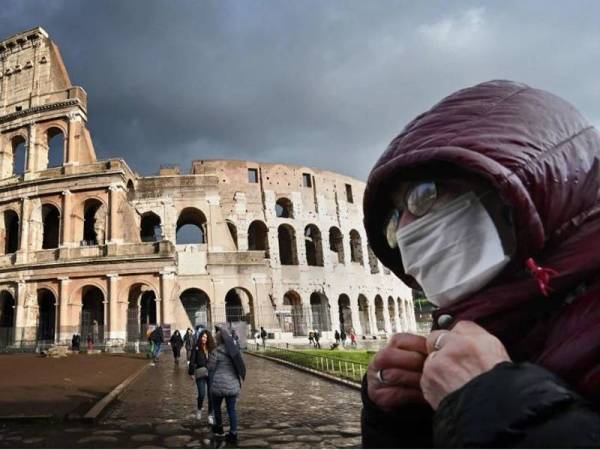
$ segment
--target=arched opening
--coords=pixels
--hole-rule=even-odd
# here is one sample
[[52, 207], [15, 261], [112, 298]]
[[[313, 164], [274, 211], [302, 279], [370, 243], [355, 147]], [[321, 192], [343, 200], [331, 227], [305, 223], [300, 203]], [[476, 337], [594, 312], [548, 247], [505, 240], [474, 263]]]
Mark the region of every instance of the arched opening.
[[340, 264], [344, 264], [345, 262], [343, 240], [343, 236], [339, 228], [335, 227], [331, 227], [329, 231], [329, 236], [330, 250], [336, 253], [337, 258], [336, 262]]
[[195, 288], [191, 288], [184, 291], [180, 296], [180, 300], [189, 319], [192, 327], [200, 325], [207, 328], [211, 328], [212, 324], [210, 306], [210, 300], [207, 294], [202, 290]]
[[144, 284], [135, 284], [129, 290], [128, 299], [127, 322], [127, 342], [143, 341], [147, 334], [148, 328], [153, 329], [157, 323], [157, 315], [156, 294], [150, 287]]
[[385, 332], [384, 307], [382, 297], [378, 295], [375, 298], [375, 308], [376, 324], [378, 332]]
[[51, 249], [59, 247], [60, 217], [60, 211], [53, 205], [49, 204], [42, 205], [43, 240], [42, 241], [42, 249]]
[[15, 316], [15, 306], [16, 306], [14, 298], [10, 292], [6, 291], [2, 291], [0, 294], [0, 348], [4, 348], [13, 343], [14, 338]]
[[132, 180], [129, 180], [127, 184], [127, 192], [126, 196], [128, 201], [132, 201], [135, 197], [135, 188], [134, 184]]
[[310, 266], [324, 266], [323, 257], [322, 240], [320, 231], [317, 226], [310, 224], [305, 229], [304, 234], [307, 264]]
[[355, 230], [351, 230], [350, 235], [351, 262], [356, 262], [362, 265], [363, 263], [363, 259], [361, 239], [360, 234]]
[[351, 314], [350, 301], [349, 297], [345, 294], [341, 294], [338, 299], [339, 320], [340, 324], [340, 329], [345, 331], [347, 334], [351, 328], [352, 330], [352, 318]]
[[369, 315], [368, 300], [364, 295], [360, 294], [358, 300], [359, 319], [363, 334], [364, 336], [371, 334]]
[[368, 258], [370, 269], [370, 273], [373, 274], [379, 273], [379, 266], [378, 261], [373, 251], [369, 245], [367, 246], [368, 252]]
[[388, 299], [388, 312], [390, 319], [390, 325], [393, 332], [396, 332], [397, 330], [395, 316], [396, 318], [396, 308], [394, 300], [391, 296]]
[[298, 265], [295, 231], [290, 225], [285, 224], [279, 226], [278, 231], [280, 261], [282, 265]]
[[20, 136], [16, 136], [18, 137], [13, 138], [11, 144], [12, 144], [13, 166], [13, 175], [19, 176], [24, 174], [26, 170], [26, 142], [24, 138]]
[[293, 218], [293, 203], [287, 198], [281, 198], [277, 199], [275, 208], [276, 210], [276, 216], [280, 218]]
[[201, 210], [191, 207], [189, 207], [182, 210], [177, 221], [176, 234], [176, 244], [203, 244], [207, 243], [207, 221], [205, 216]]
[[256, 220], [251, 223], [248, 229], [248, 250], [253, 251], [265, 251], [267, 259], [269, 256], [268, 231], [267, 227], [262, 221]]
[[140, 238], [142, 242], [156, 242], [161, 240], [162, 234], [161, 221], [160, 217], [156, 214], [152, 212], [147, 212], [142, 215], [141, 219], [140, 228]]
[[327, 297], [321, 293], [313, 292], [310, 297], [310, 302], [312, 321], [312, 327], [320, 331], [331, 331], [330, 307]]
[[65, 150], [65, 140], [64, 135], [61, 129], [57, 128], [50, 128], [47, 132], [48, 158], [48, 168], [57, 167], [62, 166], [64, 162]]
[[38, 289], [37, 293], [38, 303], [38, 313], [39, 311], [38, 319], [37, 340], [39, 341], [54, 342], [55, 336], [56, 310], [56, 300], [54, 295], [49, 289]]
[[236, 249], [238, 248], [237, 228], [234, 223], [228, 220], [226, 221], [229, 232], [233, 242]]
[[106, 220], [105, 215], [105, 208], [101, 201], [94, 199], [87, 199], [84, 204], [84, 221], [82, 245], [96, 245], [104, 243], [105, 229]]
[[308, 335], [306, 316], [303, 310], [301, 298], [297, 292], [293, 291], [289, 291], [284, 294], [283, 305], [289, 308], [291, 316], [292, 331], [294, 335]]
[[5, 254], [9, 254], [14, 253], [18, 250], [19, 242], [20, 225], [19, 221], [19, 217], [15, 211], [11, 210], [6, 210], [4, 213], [5, 239]]
[[245, 322], [249, 325], [254, 326], [253, 306], [253, 302], [252, 298], [248, 292], [241, 288], [232, 288], [227, 293], [225, 299], [226, 322], [231, 325], [235, 323]]
[[92, 337], [94, 344], [98, 344], [102, 342], [104, 338], [104, 294], [97, 286], [87, 286], [82, 289], [81, 335], [83, 341], [85, 342], [88, 336]]

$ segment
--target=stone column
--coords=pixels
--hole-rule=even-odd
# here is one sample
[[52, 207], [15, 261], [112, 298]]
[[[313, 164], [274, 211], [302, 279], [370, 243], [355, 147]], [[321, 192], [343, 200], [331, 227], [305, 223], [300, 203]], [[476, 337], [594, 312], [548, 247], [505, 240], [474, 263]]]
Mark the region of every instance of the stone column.
[[32, 124], [28, 127], [28, 140], [26, 146], [26, 156], [24, 176], [26, 180], [31, 178], [28, 175], [36, 170], [36, 164], [38, 157], [36, 150], [36, 125]]
[[74, 334], [74, 330], [72, 330], [68, 314], [69, 311], [68, 306], [68, 285], [70, 281], [69, 277], [58, 277], [59, 283], [59, 297], [58, 301], [59, 305], [58, 318], [58, 340], [62, 345], [70, 343], [70, 334]]
[[121, 186], [114, 185], [110, 185], [108, 189], [109, 189], [109, 227], [107, 243], [118, 243], [122, 241], [122, 239], [117, 237], [120, 234], [117, 232], [118, 228], [118, 198], [119, 194], [122, 190]]
[[120, 324], [119, 317], [119, 302], [118, 295], [119, 275], [115, 273], [107, 275], [109, 283], [108, 290], [108, 342], [109, 346], [118, 345], [124, 345], [125, 341], [125, 331], [119, 329]]
[[74, 242], [71, 235], [72, 231], [71, 227], [72, 201], [72, 193], [68, 190], [64, 190], [66, 191], [62, 191], [62, 212], [61, 217], [62, 221], [61, 234], [61, 246], [65, 247], [69, 246], [73, 246]]
[[157, 315], [159, 310], [159, 305], [161, 308], [161, 324], [172, 324], [174, 319], [173, 314], [173, 307], [172, 303], [173, 299], [171, 297], [174, 284], [174, 280], [175, 276], [173, 272], [167, 271], [160, 271], [160, 298], [162, 301], [162, 305], [158, 304], [158, 298], [157, 301]]
[[26, 315], [27, 287], [26, 281], [21, 279], [17, 283], [17, 288], [15, 302], [15, 331], [14, 340], [15, 344], [20, 344], [25, 338], [26, 331], [25, 327]]
[[27, 262], [28, 247], [29, 239], [29, 222], [30, 204], [31, 200], [27, 197], [23, 197], [21, 205], [20, 224], [19, 247], [16, 257], [16, 263], [23, 263]]
[[383, 311], [384, 323], [385, 331], [388, 336], [392, 334], [392, 330], [390, 318], [389, 313], [389, 298], [383, 300]]
[[77, 142], [74, 135], [77, 135], [78, 128], [80, 128], [82, 119], [80, 115], [72, 112], [68, 114], [68, 131], [67, 135], [65, 139], [66, 141], [65, 145], [67, 146], [66, 154], [65, 165], [70, 165], [77, 164]]
[[363, 334], [362, 327], [360, 321], [360, 313], [358, 309], [358, 295], [353, 295], [353, 297], [350, 297], [350, 305], [351, 317], [352, 327], [357, 334], [357, 338]]
[[398, 298], [394, 299], [395, 311], [394, 324], [395, 322], [397, 332], [399, 332], [403, 331], [401, 326], [400, 317], [401, 308], [400, 303], [403, 301], [398, 302]]
[[369, 319], [369, 323], [372, 335], [377, 335], [378, 333], [377, 325], [376, 321], [375, 308], [374, 299], [373, 302], [369, 302], [368, 307]]

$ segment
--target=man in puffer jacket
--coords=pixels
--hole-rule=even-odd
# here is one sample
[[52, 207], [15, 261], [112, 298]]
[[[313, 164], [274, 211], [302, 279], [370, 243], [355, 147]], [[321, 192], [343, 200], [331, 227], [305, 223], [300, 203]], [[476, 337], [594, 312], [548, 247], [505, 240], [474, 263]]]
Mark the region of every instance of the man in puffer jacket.
[[397, 333], [375, 357], [363, 381], [363, 447], [600, 447], [600, 135], [570, 104], [549, 93], [510, 81], [491, 81], [454, 93], [411, 122], [389, 146], [371, 171], [364, 197], [364, 221], [370, 245], [378, 258], [409, 286], [423, 290], [429, 300], [440, 308], [434, 313], [433, 332], [426, 338], [406, 333]]

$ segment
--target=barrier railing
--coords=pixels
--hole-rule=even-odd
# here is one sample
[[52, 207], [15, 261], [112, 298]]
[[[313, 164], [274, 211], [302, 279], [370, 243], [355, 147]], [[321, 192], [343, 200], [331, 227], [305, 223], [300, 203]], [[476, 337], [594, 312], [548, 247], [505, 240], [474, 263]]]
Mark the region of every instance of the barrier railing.
[[[333, 357], [314, 355], [299, 351], [273, 346], [267, 346], [263, 348], [259, 345], [257, 349], [261, 354], [283, 360], [338, 377], [360, 383], [364, 374], [366, 373], [368, 365], [353, 361]], [[256, 350], [252, 348], [249, 350]]]

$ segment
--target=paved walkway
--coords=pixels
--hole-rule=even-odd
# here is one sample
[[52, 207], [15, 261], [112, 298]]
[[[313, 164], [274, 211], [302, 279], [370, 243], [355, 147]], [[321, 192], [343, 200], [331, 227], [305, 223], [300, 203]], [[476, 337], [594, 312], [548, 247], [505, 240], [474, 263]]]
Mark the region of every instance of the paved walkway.
[[[39, 447], [43, 441], [43, 447], [140, 448], [166, 447], [195, 448], [216, 448], [224, 444], [213, 440], [205, 419], [200, 423], [194, 419], [196, 396], [195, 384], [187, 375], [184, 364], [178, 367], [174, 365], [169, 354], [163, 354], [159, 364], [145, 372], [111, 408], [102, 421], [94, 426], [64, 426], [50, 427], [43, 425], [0, 426], [0, 447]], [[360, 448], [360, 396], [358, 391], [257, 357], [246, 355], [248, 374], [238, 406], [240, 447], [267, 448]]]

